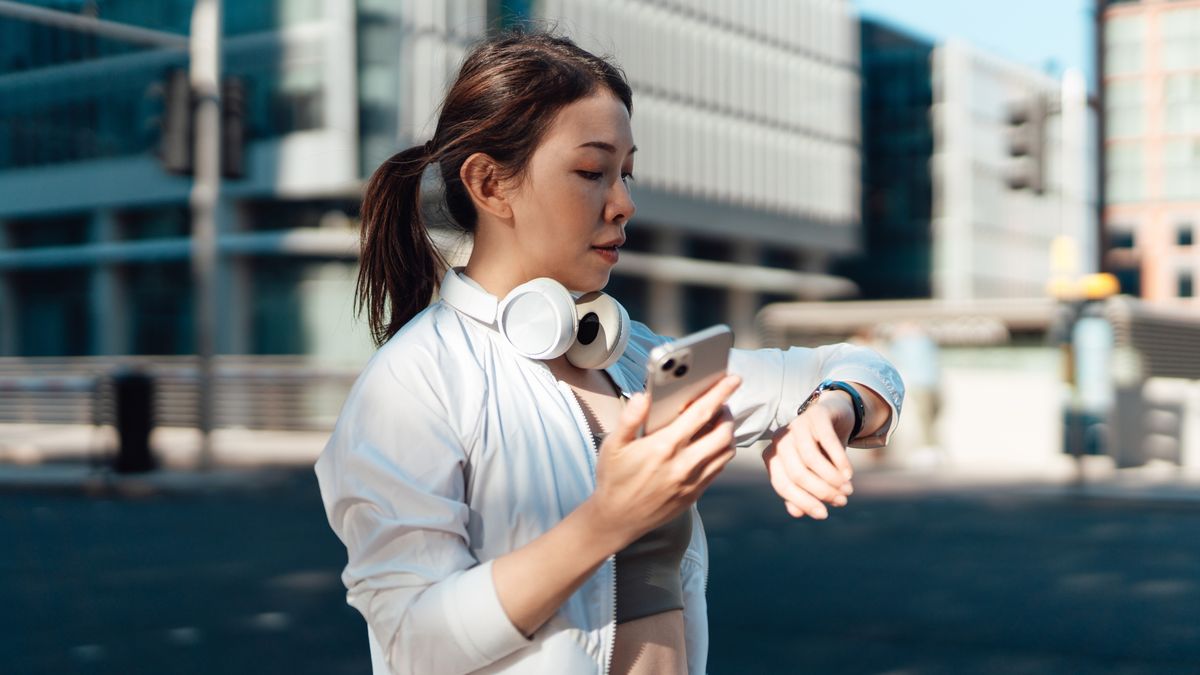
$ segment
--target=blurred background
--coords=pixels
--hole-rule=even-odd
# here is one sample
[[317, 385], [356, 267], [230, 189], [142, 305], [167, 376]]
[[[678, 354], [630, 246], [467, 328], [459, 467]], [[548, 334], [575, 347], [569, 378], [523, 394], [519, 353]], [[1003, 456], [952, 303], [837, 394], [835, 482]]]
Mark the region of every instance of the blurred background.
[[[898, 366], [909, 388], [902, 424], [886, 450], [856, 451], [856, 499], [825, 523], [792, 522], [768, 485], [756, 451], [747, 449], [701, 501], [711, 545], [712, 672], [963, 673], [1200, 673], [1200, 385], [1200, 308], [1193, 288], [1200, 264], [1200, 0], [342, 0], [0, 0], [0, 542], [0, 660], [6, 673], [369, 672], [364, 622], [345, 602], [339, 576], [346, 554], [326, 523], [311, 470], [356, 375], [373, 351], [366, 326], [352, 311], [363, 182], [387, 156], [431, 138], [438, 104], [469, 45], [491, 31], [530, 22], [553, 26], [622, 65], [635, 91], [636, 217], [607, 291], [660, 334], [677, 335], [725, 321], [743, 348], [854, 342], [876, 348]], [[471, 247], [431, 210], [436, 239], [451, 261], [464, 261]]]

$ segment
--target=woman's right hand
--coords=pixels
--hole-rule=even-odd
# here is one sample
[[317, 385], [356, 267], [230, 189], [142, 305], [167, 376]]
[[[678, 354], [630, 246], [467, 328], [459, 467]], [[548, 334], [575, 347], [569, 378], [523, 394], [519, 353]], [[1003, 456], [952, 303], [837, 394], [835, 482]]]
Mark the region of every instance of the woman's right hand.
[[675, 420], [658, 430], [640, 438], [636, 434], [645, 422], [650, 406], [649, 396], [641, 392], [630, 398], [615, 429], [607, 436], [600, 449], [596, 472], [596, 489], [588, 501], [602, 531], [615, 536], [622, 548], [648, 531], [668, 521], [693, 504], [736, 453], [732, 445], [734, 422], [724, 403], [742, 382], [738, 375], [725, 377], [685, 408]]

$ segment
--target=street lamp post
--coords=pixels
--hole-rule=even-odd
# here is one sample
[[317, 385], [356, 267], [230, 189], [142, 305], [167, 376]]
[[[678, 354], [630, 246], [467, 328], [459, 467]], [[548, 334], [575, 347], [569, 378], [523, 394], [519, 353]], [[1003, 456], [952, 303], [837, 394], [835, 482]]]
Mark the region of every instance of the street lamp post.
[[199, 459], [199, 468], [208, 469], [213, 465], [212, 434], [214, 418], [214, 370], [216, 310], [215, 297], [217, 243], [216, 210], [220, 192], [221, 170], [220, 159], [220, 127], [221, 121], [220, 80], [221, 0], [196, 0], [193, 8], [190, 42], [190, 80], [195, 101], [194, 112], [194, 174], [190, 200], [192, 216], [192, 269], [195, 305], [196, 352], [198, 359], [198, 421], [201, 440]]

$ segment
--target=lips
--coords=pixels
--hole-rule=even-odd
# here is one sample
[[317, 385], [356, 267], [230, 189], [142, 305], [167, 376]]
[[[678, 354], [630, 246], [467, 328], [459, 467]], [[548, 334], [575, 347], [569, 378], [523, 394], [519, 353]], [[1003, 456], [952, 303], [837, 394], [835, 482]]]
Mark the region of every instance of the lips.
[[592, 246], [591, 249], [599, 254], [608, 264], [615, 264], [619, 259], [619, 245], [610, 245], [606, 246]]

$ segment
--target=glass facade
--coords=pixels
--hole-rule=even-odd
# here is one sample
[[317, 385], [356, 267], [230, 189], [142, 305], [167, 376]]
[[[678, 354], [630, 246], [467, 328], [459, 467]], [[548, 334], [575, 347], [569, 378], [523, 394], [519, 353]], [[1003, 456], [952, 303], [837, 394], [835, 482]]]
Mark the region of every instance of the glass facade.
[[1117, 143], [1108, 145], [1106, 152], [1107, 157], [1106, 172], [1106, 198], [1111, 203], [1130, 202], [1139, 201], [1143, 198], [1145, 189], [1144, 148], [1140, 143]]
[[255, 354], [301, 354], [309, 350], [302, 321], [301, 281], [305, 278], [306, 267], [312, 263], [301, 259], [274, 257], [256, 257], [249, 260], [253, 278], [251, 298], [251, 352]]
[[649, 295], [650, 291], [649, 282], [645, 278], [624, 276], [620, 274], [612, 274], [604, 291], [620, 302], [629, 314], [632, 320], [644, 322], [649, 322]]
[[357, 16], [357, 44], [360, 154], [360, 175], [369, 176], [389, 157], [397, 151], [398, 126], [401, 106], [400, 79], [397, 74], [397, 57], [402, 41], [402, 26], [397, 5], [382, 0], [359, 0]]
[[1125, 79], [1112, 82], [1107, 88], [1105, 94], [1105, 108], [1107, 129], [1110, 137], [1136, 137], [1145, 133], [1145, 111], [1144, 86], [1141, 79]]
[[685, 286], [683, 290], [685, 310], [684, 315], [684, 325], [686, 334], [701, 330], [720, 323], [727, 323], [729, 314], [727, 308], [728, 298], [728, 290], [721, 288], [702, 286]]
[[933, 179], [930, 169], [935, 140], [930, 119], [933, 96], [931, 60], [933, 45], [871, 21], [864, 21], [861, 28], [863, 175], [862, 208], [865, 250], [860, 258], [840, 262], [835, 271], [853, 279], [867, 298], [907, 298], [930, 297], [932, 293], [932, 229]]
[[89, 239], [89, 216], [85, 214], [73, 214], [59, 217], [34, 219], [20, 219], [8, 221], [6, 225], [6, 233], [7, 249], [22, 249], [52, 246], [69, 246], [85, 244]]
[[[140, 46], [8, 18], [0, 18], [0, 170], [154, 153], [158, 140], [158, 125], [163, 112], [162, 87], [168, 68], [185, 66], [186, 54]], [[307, 57], [285, 57], [278, 40], [238, 40], [239, 36], [270, 31], [321, 18], [321, 0], [274, 0], [267, 2], [224, 3], [225, 75], [242, 77], [247, 88], [247, 135], [250, 141], [322, 126], [321, 100], [323, 88], [319, 49]], [[192, 3], [187, 0], [167, 0], [152, 3], [120, 0], [105, 2], [35, 2], [59, 10], [95, 14], [101, 18], [181, 34], [188, 33]]]
[[16, 297], [17, 349], [19, 354], [27, 356], [77, 356], [90, 354], [92, 332], [95, 324], [89, 310], [90, 270], [81, 268], [67, 269], [21, 270], [8, 273], [8, 280]]
[[1146, 25], [1145, 18], [1139, 15], [1115, 17], [1107, 20], [1104, 29], [1105, 35], [1104, 68], [1106, 76], [1113, 76], [1135, 74], [1143, 70], [1143, 56]]
[[158, 355], [194, 353], [193, 294], [189, 261], [182, 260], [159, 263], [148, 263], [123, 266], [119, 269], [128, 293], [130, 353]]

